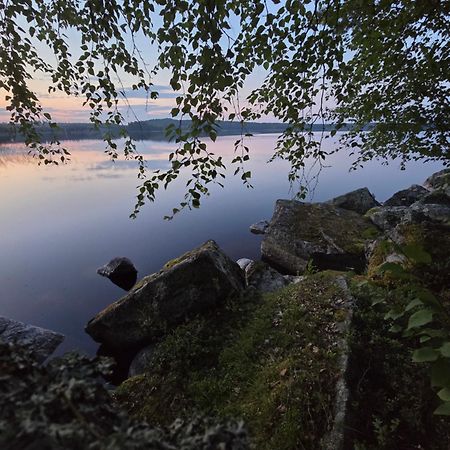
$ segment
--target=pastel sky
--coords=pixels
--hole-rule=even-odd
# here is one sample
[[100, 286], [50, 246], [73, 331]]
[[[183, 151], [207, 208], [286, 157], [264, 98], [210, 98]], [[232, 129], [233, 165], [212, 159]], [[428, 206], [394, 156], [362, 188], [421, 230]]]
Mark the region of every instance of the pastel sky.
[[[158, 99], [154, 100], [148, 99], [145, 92], [133, 92], [129, 87], [136, 81], [124, 76], [119, 85], [125, 90], [127, 101], [123, 101], [120, 110], [123, 114], [126, 121], [144, 120], [170, 117], [170, 111], [175, 105], [175, 97], [180, 94], [174, 92], [169, 85], [170, 72], [162, 72], [157, 74], [152, 81], [160, 95]], [[36, 73], [29, 84], [40, 100], [45, 112], [49, 112], [54, 120], [60, 122], [88, 122], [90, 109], [82, 106], [83, 97], [68, 96], [63, 93], [56, 93], [48, 94], [48, 88], [50, 84], [50, 79], [47, 74]], [[254, 89], [261, 85], [267, 73], [263, 68], [258, 68], [249, 76], [246, 84], [240, 95], [240, 105], [244, 106], [247, 95]], [[134, 41], [139, 49], [144, 49], [143, 56], [149, 67], [154, 67], [157, 56], [156, 48], [144, 37], [137, 34]], [[69, 30], [66, 33], [70, 51], [75, 61], [82, 53], [80, 48], [81, 44], [80, 36], [75, 31]], [[8, 122], [11, 114], [5, 110], [8, 104], [5, 99], [6, 91], [0, 88], [0, 122]], [[53, 52], [46, 45], [36, 42], [37, 52], [48, 62], [57, 62]], [[237, 34], [239, 27], [238, 21], [232, 18], [230, 24], [229, 35]], [[18, 25], [22, 26], [24, 30], [28, 30], [29, 24], [19, 20]], [[267, 116], [260, 121], [275, 121], [274, 116]], [[158, 18], [156, 14], [154, 25], [158, 26]]]

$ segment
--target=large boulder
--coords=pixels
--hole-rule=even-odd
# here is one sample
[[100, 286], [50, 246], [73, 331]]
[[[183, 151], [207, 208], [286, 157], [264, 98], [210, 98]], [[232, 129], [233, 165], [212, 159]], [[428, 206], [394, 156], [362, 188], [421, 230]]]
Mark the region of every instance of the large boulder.
[[209, 241], [199, 247], [166, 264], [161, 271], [143, 278], [128, 294], [105, 309], [87, 323], [86, 331], [95, 340], [105, 345], [111, 352], [132, 349], [136, 350], [158, 339], [163, 333], [194, 315], [205, 314], [224, 303], [230, 296], [239, 296], [244, 288], [244, 275], [240, 267], [223, 253], [214, 241]]
[[365, 263], [365, 245], [367, 240], [375, 238], [378, 234], [378, 230], [371, 224], [369, 220], [357, 213], [327, 204], [320, 204], [302, 203], [297, 201], [277, 200], [275, 210], [269, 228], [261, 244], [261, 250], [263, 259], [282, 272], [295, 275], [303, 273], [309, 261], [319, 270], [327, 269], [346, 270], [353, 269], [358, 271], [363, 270]]
[[[366, 215], [376, 226], [386, 232], [390, 231], [400, 224], [411, 223], [421, 223], [425, 221], [429, 221], [446, 225], [450, 225], [450, 205], [446, 202], [444, 197], [435, 198], [435, 196], [429, 198], [425, 197], [408, 207], [402, 206], [381, 207], [370, 210]], [[439, 201], [442, 203], [428, 203], [429, 200], [435, 202]]]
[[450, 168], [447, 168], [435, 173], [425, 180], [424, 185], [427, 188], [431, 190], [441, 190], [447, 193], [447, 195], [450, 195]]
[[364, 214], [370, 209], [380, 205], [375, 198], [370, 192], [367, 187], [364, 187], [334, 198], [326, 202], [325, 203], [362, 214]]
[[384, 206], [409, 206], [419, 200], [426, 195], [429, 191], [423, 187], [419, 185], [413, 185], [408, 188], [397, 192], [387, 200], [384, 202]]
[[136, 282], [137, 278], [137, 270], [132, 262], [128, 258], [124, 257], [116, 257], [109, 262], [105, 265], [96, 270], [98, 274], [107, 278], [111, 280], [115, 284], [127, 291], [128, 291], [133, 287]]
[[64, 335], [53, 331], [27, 324], [4, 317], [0, 315], [0, 339], [6, 342], [12, 343], [28, 349], [39, 363], [43, 362], [51, 355], [64, 339]]

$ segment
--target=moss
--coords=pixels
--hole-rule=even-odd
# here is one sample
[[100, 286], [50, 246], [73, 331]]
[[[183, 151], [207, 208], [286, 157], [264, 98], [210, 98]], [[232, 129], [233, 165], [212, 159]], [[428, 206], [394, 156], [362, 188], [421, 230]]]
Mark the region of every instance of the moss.
[[366, 239], [374, 239], [380, 235], [380, 230], [374, 226], [368, 226], [362, 233], [362, 237]]
[[364, 215], [365, 218], [370, 218], [372, 215], [380, 210], [380, 209], [379, 205], [378, 207], [374, 207], [368, 210]]
[[332, 274], [320, 273], [309, 277], [301, 283], [262, 297], [248, 297], [240, 302], [231, 302], [223, 311], [204, 320], [197, 319], [178, 328], [163, 341], [156, 353], [151, 372], [128, 380], [117, 389], [116, 397], [130, 412], [153, 423], [165, 425], [177, 416], [189, 416], [198, 411], [218, 417], [242, 417], [249, 427], [254, 449], [278, 449], [317, 448], [317, 443], [330, 427], [338, 362], [338, 352], [335, 345], [339, 333], [334, 323], [343, 319], [342, 312], [334, 302], [343, 295]]
[[383, 239], [376, 242], [372, 251], [368, 262], [367, 273], [369, 277], [373, 277], [378, 276], [378, 270], [380, 265], [384, 263], [386, 258], [389, 254], [392, 247], [388, 239]]
[[356, 307], [353, 318], [353, 329], [350, 341], [351, 347], [351, 355], [349, 381], [350, 391], [348, 431], [346, 448], [358, 448], [368, 450], [414, 449], [420, 448], [442, 450], [450, 448], [450, 437], [448, 433], [448, 419], [434, 416], [433, 412], [436, 407], [436, 396], [431, 387], [427, 366], [413, 363], [411, 359], [411, 352], [417, 346], [413, 338], [405, 339], [389, 331], [392, 322], [385, 320], [386, 308], [384, 304], [373, 305], [374, 300], [385, 299], [390, 306], [396, 302], [405, 302], [408, 289], [399, 289], [387, 288], [374, 283], [361, 285], [362, 277], [358, 277], [351, 285], [351, 290], [356, 302]]

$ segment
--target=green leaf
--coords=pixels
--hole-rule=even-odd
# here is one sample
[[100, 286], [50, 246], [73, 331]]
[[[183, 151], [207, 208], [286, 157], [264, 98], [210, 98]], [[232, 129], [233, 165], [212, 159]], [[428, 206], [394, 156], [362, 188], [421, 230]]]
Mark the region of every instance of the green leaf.
[[439, 353], [434, 349], [430, 347], [423, 347], [414, 351], [413, 354], [412, 358], [413, 362], [428, 362], [435, 361], [438, 359]]
[[441, 347], [439, 350], [444, 357], [450, 358], [450, 342], [445, 342]]
[[450, 402], [450, 388], [442, 388], [437, 394], [441, 400], [445, 401], [446, 402]]
[[435, 410], [433, 414], [437, 415], [441, 415], [450, 416], [450, 402], [444, 402]]
[[403, 253], [411, 260], [417, 263], [427, 264], [431, 264], [431, 255], [428, 253], [421, 247], [416, 244], [410, 244], [402, 247]]
[[412, 309], [417, 306], [422, 305], [423, 305], [423, 302], [419, 299], [417, 298], [413, 300], [405, 307], [405, 311], [408, 311]]
[[431, 310], [427, 309], [423, 309], [419, 311], [418, 311], [410, 316], [407, 329], [410, 329], [416, 327], [420, 327], [432, 321], [433, 319], [433, 313]]

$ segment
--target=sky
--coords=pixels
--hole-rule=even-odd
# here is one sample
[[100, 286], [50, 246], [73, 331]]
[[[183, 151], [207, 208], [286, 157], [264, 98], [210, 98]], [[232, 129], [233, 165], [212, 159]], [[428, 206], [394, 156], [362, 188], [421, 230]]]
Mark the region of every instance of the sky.
[[[152, 81], [160, 95], [157, 100], [148, 99], [145, 92], [136, 92], [131, 89], [131, 85], [136, 81], [125, 76], [121, 81], [127, 97], [127, 101], [122, 100], [119, 108], [127, 122], [138, 120], [144, 120], [171, 117], [170, 112], [175, 105], [175, 98], [179, 93], [174, 92], [169, 85], [170, 74], [167, 70], [157, 74]], [[51, 83], [50, 77], [46, 74], [40, 73], [35, 73], [29, 85], [37, 95], [45, 111], [52, 115], [52, 119], [58, 122], [89, 122], [90, 107], [82, 107], [83, 97], [68, 96], [61, 92], [48, 94], [48, 88]], [[145, 37], [137, 35], [135, 39], [139, 49], [146, 49], [143, 56], [150, 67], [154, 67], [157, 57], [157, 52], [155, 47], [151, 45]], [[80, 37], [74, 30], [66, 32], [69, 49], [75, 60], [81, 55], [81, 44]], [[265, 74], [264, 69], [257, 69], [248, 82], [248, 86], [244, 90], [240, 99], [241, 105], [245, 104], [245, 98], [250, 92], [252, 87], [258, 85], [263, 81]], [[55, 56], [49, 47], [32, 39], [36, 44], [37, 52], [48, 62], [56, 62]], [[0, 88], [0, 122], [9, 122], [10, 114], [6, 109], [8, 103], [5, 99], [6, 91]], [[25, 21], [19, 19], [18, 24], [27, 30], [29, 26]], [[263, 121], [273, 121], [273, 118], [268, 118]]]

